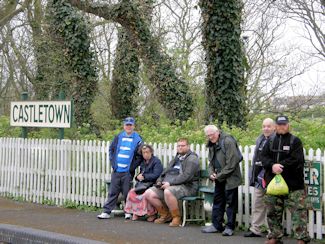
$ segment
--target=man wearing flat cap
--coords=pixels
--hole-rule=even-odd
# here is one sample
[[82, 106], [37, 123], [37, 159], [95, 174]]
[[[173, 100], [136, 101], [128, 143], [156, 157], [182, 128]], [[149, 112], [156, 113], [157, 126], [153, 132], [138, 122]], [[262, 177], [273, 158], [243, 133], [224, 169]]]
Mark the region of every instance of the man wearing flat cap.
[[[132, 117], [126, 117], [123, 122], [123, 126], [124, 130], [115, 137], [112, 142], [109, 148], [109, 157], [110, 161], [113, 171], [111, 177], [111, 181], [110, 190], [108, 198], [103, 207], [103, 212], [97, 216], [100, 219], [109, 219], [111, 211], [115, 208], [118, 198], [119, 194], [122, 193], [125, 201], [130, 188], [130, 183], [134, 177], [135, 169], [138, 167], [142, 160], [142, 156], [139, 153], [139, 147], [142, 143], [142, 138], [138, 133], [134, 131], [135, 127], [135, 119]], [[125, 214], [125, 218], [128, 219], [130, 218], [130, 214]]]
[[307, 212], [305, 202], [306, 196], [304, 180], [304, 155], [302, 143], [300, 139], [289, 132], [290, 128], [288, 116], [281, 115], [276, 118], [275, 134], [271, 136], [264, 146], [261, 155], [261, 159], [265, 172], [264, 176], [267, 186], [276, 174], [281, 174], [288, 186], [289, 190], [289, 194], [284, 196], [269, 195], [265, 194], [265, 201], [267, 209], [267, 219], [270, 231], [266, 244], [277, 244], [282, 243], [283, 232], [282, 223], [282, 217], [285, 207], [292, 213], [292, 221], [294, 236], [298, 244], [308, 243], [310, 240], [307, 229]]

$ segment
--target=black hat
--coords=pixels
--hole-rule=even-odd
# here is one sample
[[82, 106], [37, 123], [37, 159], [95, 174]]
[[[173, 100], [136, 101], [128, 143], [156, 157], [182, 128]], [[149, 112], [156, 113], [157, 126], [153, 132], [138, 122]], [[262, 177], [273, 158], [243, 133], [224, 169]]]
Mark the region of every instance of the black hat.
[[288, 124], [289, 122], [289, 120], [287, 116], [281, 115], [279, 116], [277, 116], [275, 121], [277, 125], [278, 124]]

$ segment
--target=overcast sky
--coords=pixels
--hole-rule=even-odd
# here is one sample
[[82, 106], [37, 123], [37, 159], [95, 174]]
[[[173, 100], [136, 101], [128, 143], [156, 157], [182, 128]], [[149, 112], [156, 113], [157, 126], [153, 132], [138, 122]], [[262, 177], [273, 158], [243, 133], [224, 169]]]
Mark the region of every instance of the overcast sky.
[[[295, 95], [300, 94], [316, 93], [317, 94], [325, 93], [325, 60], [321, 60], [315, 56], [314, 58], [310, 58], [310, 62], [314, 63], [307, 72], [300, 76], [294, 79], [295, 91]], [[313, 48], [310, 42], [301, 36], [304, 34], [305, 30], [302, 24], [291, 20], [290, 22], [288, 19], [285, 31], [283, 37], [280, 41], [284, 45], [298, 45], [303, 52], [310, 53], [314, 52]], [[289, 92], [292, 94], [292, 91]]]

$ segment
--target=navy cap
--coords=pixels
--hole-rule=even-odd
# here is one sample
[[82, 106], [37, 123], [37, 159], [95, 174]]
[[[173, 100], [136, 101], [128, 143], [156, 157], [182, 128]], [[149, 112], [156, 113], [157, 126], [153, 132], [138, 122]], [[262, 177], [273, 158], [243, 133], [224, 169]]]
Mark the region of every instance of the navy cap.
[[133, 125], [135, 124], [135, 119], [132, 117], [128, 117], [124, 119], [123, 124], [126, 125], [128, 124]]
[[277, 125], [278, 124], [288, 124], [289, 122], [289, 120], [287, 116], [281, 115], [282, 116], [277, 116], [275, 121]]

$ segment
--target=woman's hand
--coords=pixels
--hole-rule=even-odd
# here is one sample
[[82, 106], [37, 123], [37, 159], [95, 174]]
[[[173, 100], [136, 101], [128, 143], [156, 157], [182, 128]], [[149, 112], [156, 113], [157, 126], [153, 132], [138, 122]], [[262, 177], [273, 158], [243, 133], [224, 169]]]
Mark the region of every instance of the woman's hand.
[[142, 181], [144, 180], [144, 177], [141, 172], [138, 176], [137, 174], [137, 178], [136, 176], [137, 180]]

